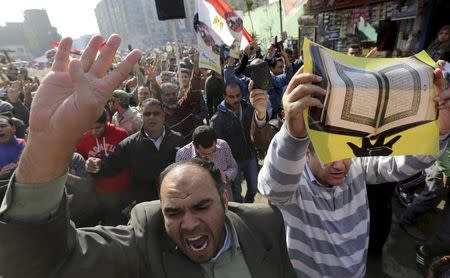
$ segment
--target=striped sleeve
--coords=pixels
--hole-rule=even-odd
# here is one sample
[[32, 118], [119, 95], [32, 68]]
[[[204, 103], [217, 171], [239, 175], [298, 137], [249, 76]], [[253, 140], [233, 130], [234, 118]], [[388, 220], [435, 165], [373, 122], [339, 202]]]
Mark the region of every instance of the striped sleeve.
[[309, 143], [309, 138], [299, 139], [294, 137], [289, 134], [285, 126], [283, 126], [273, 139], [269, 147], [264, 164], [259, 174], [258, 181], [258, 188], [261, 194], [266, 197], [274, 204], [282, 204], [289, 201], [299, 186], [302, 172], [304, 168], [306, 150]]
[[[438, 156], [426, 155], [419, 155], [415, 156], [397, 156], [375, 157], [366, 157], [361, 159], [366, 173], [366, 182], [369, 184], [377, 184], [398, 181], [404, 180], [412, 176], [420, 171], [429, 167], [435, 162]], [[444, 136], [440, 136], [440, 154], [443, 153], [447, 145], [448, 134]]]

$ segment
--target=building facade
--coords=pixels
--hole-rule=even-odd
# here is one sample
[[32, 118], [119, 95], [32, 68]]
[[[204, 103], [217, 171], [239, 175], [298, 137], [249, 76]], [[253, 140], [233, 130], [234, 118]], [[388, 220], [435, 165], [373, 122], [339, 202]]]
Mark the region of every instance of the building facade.
[[25, 36], [27, 40], [29, 49], [34, 56], [39, 56], [52, 47], [50, 41], [59, 41], [62, 37], [57, 33], [57, 29], [51, 25], [46, 10], [42, 9], [32, 9], [24, 11], [24, 30]]
[[[158, 19], [155, 0], [102, 0], [96, 5], [95, 12], [100, 32], [103, 36], [107, 37], [114, 33], [121, 34], [123, 42], [122, 48], [126, 49], [129, 44], [134, 48], [139, 48], [144, 49], [164, 46], [169, 41], [174, 41], [171, 23], [170, 21], [159, 21]], [[187, 19], [176, 20], [177, 41], [192, 42], [194, 38], [192, 19], [195, 8], [195, 0], [184, 0]]]
[[57, 33], [57, 29], [51, 25], [47, 13], [44, 9], [34, 9], [30, 10], [25, 10], [24, 15], [24, 22], [7, 22], [5, 26], [0, 26], [0, 48], [9, 49], [14, 51], [10, 56], [20, 59], [30, 59], [33, 55], [34, 57], [43, 55], [48, 49], [52, 48], [50, 41], [59, 41], [62, 37]]

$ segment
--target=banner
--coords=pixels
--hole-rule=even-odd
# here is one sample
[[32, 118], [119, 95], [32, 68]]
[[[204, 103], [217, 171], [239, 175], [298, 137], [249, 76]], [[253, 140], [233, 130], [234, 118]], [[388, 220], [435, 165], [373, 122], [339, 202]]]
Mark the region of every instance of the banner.
[[299, 8], [307, 2], [307, 0], [282, 0], [282, 6], [283, 14], [285, 18], [289, 17], [297, 12]]
[[439, 134], [437, 117], [438, 113], [433, 100], [436, 94], [436, 89], [433, 82], [434, 62], [424, 51], [408, 58], [366, 58], [350, 56], [331, 50], [305, 39], [303, 48], [305, 68], [303, 72], [317, 74], [323, 78], [317, 85], [326, 90], [326, 96], [314, 96], [320, 99], [323, 104], [323, 108], [312, 107], [304, 112], [305, 120], [309, 136], [322, 163], [326, 163], [347, 158], [357, 157], [399, 155], [436, 155], [439, 150], [438, 140]]
[[199, 20], [199, 16], [197, 13], [194, 17], [194, 29], [196, 32], [198, 42], [199, 60], [199, 67], [209, 69], [214, 71], [220, 74], [222, 74], [220, 62], [220, 47], [221, 41], [219, 36], [203, 22]]
[[217, 34], [226, 45], [231, 46], [236, 40], [240, 41], [240, 49], [244, 49], [247, 45], [253, 41], [251, 35], [244, 29], [242, 17], [239, 16], [225, 0], [197, 0], [197, 9], [199, 16], [199, 21], [204, 23]]

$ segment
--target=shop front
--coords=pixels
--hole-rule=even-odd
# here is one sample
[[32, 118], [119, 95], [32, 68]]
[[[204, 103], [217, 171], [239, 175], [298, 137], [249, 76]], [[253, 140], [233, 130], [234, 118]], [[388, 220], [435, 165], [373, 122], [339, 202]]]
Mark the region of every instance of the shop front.
[[427, 36], [427, 24], [430, 20], [433, 6], [430, 1], [419, 0], [386, 1], [374, 0], [309, 0], [305, 7], [305, 16], [299, 18], [299, 36], [301, 43], [303, 37], [307, 37], [329, 48], [345, 53], [351, 45], [357, 44], [363, 47], [366, 52], [376, 46], [379, 51], [379, 56], [390, 57], [397, 57], [410, 55], [424, 48]]

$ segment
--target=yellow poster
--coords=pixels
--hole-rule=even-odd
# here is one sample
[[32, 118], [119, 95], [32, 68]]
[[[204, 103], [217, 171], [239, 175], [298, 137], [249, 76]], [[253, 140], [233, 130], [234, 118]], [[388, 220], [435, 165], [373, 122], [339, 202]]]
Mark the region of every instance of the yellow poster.
[[437, 91], [433, 83], [434, 62], [424, 51], [408, 58], [366, 58], [349, 56], [323, 47], [306, 39], [303, 48], [304, 55], [305, 73], [313, 73], [322, 77], [322, 81], [318, 85], [327, 91], [326, 97], [318, 97], [322, 102], [324, 107], [320, 109], [313, 107], [305, 112], [305, 120], [309, 136], [322, 163], [326, 163], [347, 158], [371, 156], [398, 155], [437, 154], [439, 150], [438, 142], [439, 134], [437, 117], [438, 113], [433, 99], [436, 95]]

